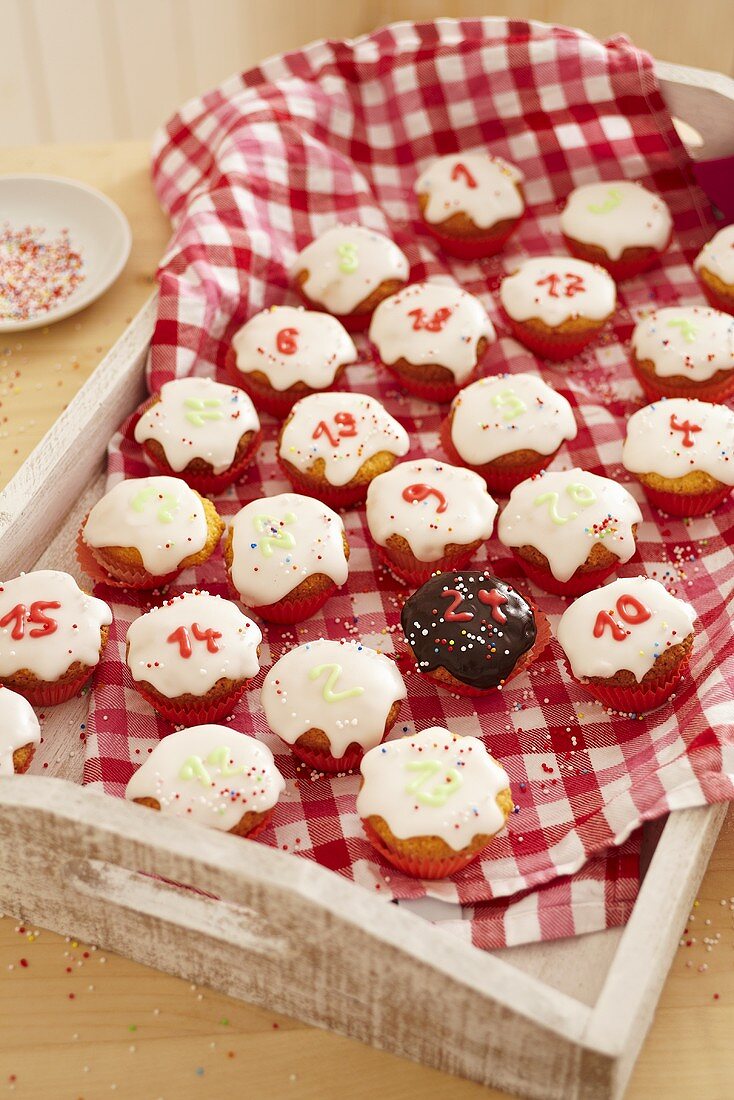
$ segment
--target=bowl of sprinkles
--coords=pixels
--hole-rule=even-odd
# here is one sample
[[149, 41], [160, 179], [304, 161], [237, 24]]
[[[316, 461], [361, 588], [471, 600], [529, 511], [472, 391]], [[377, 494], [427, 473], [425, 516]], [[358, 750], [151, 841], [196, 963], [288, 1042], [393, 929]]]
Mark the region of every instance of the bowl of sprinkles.
[[120, 274], [129, 256], [132, 239], [129, 225], [122, 211], [103, 194], [81, 183], [63, 178], [33, 174], [0, 176], [0, 333], [19, 331], [50, 324], [77, 312], [93, 302], [110, 287]]

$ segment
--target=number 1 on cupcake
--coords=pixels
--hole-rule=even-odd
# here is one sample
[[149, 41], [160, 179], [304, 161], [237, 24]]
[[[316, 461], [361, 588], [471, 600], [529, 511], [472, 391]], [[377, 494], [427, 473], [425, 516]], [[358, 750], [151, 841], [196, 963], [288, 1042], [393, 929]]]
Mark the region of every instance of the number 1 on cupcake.
[[451, 173], [451, 180], [455, 182], [461, 179], [469, 189], [476, 189], [478, 185], [476, 180], [463, 162], [457, 162], [454, 166]]

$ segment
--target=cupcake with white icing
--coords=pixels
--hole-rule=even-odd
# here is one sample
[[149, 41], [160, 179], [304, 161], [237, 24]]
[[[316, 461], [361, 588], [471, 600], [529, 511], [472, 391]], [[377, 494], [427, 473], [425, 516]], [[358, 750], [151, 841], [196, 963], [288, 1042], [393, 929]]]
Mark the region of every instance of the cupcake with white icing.
[[322, 639], [296, 647], [284, 654], [267, 673], [261, 693], [262, 705], [269, 727], [290, 746], [295, 756], [319, 771], [338, 773], [356, 769], [364, 753], [383, 741], [397, 719], [401, 700], [407, 696], [405, 686], [394, 660], [356, 640], [335, 641]]
[[709, 303], [715, 308], [730, 314], [734, 314], [734, 225], [729, 225], [719, 231], [702, 249], [696, 258], [694, 266]]
[[358, 331], [367, 327], [372, 312], [382, 300], [395, 293], [408, 281], [410, 268], [407, 258], [392, 240], [377, 231], [356, 225], [337, 225], [322, 233], [299, 253], [291, 267], [291, 276], [307, 306], [325, 311], [338, 318], [348, 331]]
[[518, 373], [488, 376], [473, 383], [457, 395], [441, 428], [441, 444], [451, 461], [474, 471], [484, 479], [491, 492], [509, 492], [514, 486], [544, 469], [566, 440], [574, 439], [577, 433], [576, 421], [570, 403], [535, 374]]
[[513, 805], [508, 775], [498, 762], [490, 756], [482, 741], [472, 736], [460, 736], [442, 727], [431, 727], [413, 735], [386, 742], [365, 754], [361, 764], [362, 780], [356, 807], [369, 840], [383, 858], [406, 874], [427, 879], [436, 879], [455, 874], [486, 852], [493, 839], [504, 827]]
[[616, 306], [616, 287], [610, 275], [600, 266], [583, 260], [559, 256], [544, 256], [527, 260], [501, 281], [500, 299], [514, 336], [526, 347], [542, 357], [554, 360], [564, 360], [576, 355], [595, 339], [612, 316]]
[[544, 590], [574, 597], [596, 587], [634, 555], [637, 525], [642, 521], [642, 514], [636, 501], [623, 486], [607, 478], [576, 468], [567, 471], [545, 472], [519, 484], [512, 492], [498, 522], [498, 536], [503, 545], [511, 548], [527, 576]]
[[240, 836], [252, 839], [268, 826], [285, 783], [269, 748], [257, 740], [232, 728], [214, 724], [202, 724], [170, 734], [159, 742], [127, 784], [125, 798], [161, 813]]
[[580, 597], [565, 612], [560, 620], [557, 635], [573, 675], [587, 686], [589, 691], [606, 705], [618, 710], [635, 713], [650, 711], [665, 702], [687, 672], [694, 639], [693, 625], [697, 614], [689, 604], [674, 597], [656, 580], [642, 576], [618, 580]]
[[402, 463], [371, 481], [367, 494], [366, 515], [370, 533], [383, 560], [400, 578], [416, 585], [424, 583], [434, 572], [464, 567], [491, 535], [498, 507], [488, 492], [483, 479], [469, 470], [444, 464], [433, 459]]
[[325, 391], [338, 385], [346, 365], [357, 361], [357, 352], [352, 339], [339, 321], [326, 313], [287, 306], [274, 306], [255, 315], [234, 336], [228, 360], [231, 377], [249, 393], [258, 408], [279, 417], [285, 416], [297, 400], [312, 393]]
[[676, 307], [660, 308], [640, 320], [635, 327], [631, 340], [632, 363], [633, 369], [648, 399], [656, 400], [662, 397], [696, 398], [704, 401], [723, 402], [734, 393], [734, 317], [715, 309], [704, 307]]
[[636, 412], [628, 421], [622, 459], [624, 467], [637, 476], [652, 503], [670, 514], [686, 516], [704, 515], [728, 498], [734, 485], [734, 412], [725, 406], [683, 398], [672, 398], [653, 403]]
[[487, 257], [499, 252], [515, 229], [525, 210], [521, 171], [503, 158], [481, 150], [451, 154], [438, 158], [419, 176], [414, 185], [421, 217], [425, 226], [446, 252], [464, 259]]
[[41, 738], [40, 724], [33, 708], [26, 698], [0, 684], [0, 776], [26, 773], [29, 767]]
[[636, 182], [623, 180], [610, 180], [582, 185], [571, 191], [559, 223], [567, 245], [576, 257], [604, 266], [616, 280], [626, 279], [645, 271], [655, 264], [670, 242], [672, 231], [672, 217], [665, 201]]
[[142, 615], [130, 625], [127, 635], [126, 661], [137, 691], [160, 713], [174, 723], [214, 722], [231, 713], [249, 682], [259, 671], [259, 649], [262, 639], [260, 628], [230, 601], [206, 592], [192, 591], [176, 597]]
[[475, 374], [488, 348], [496, 339], [494, 327], [479, 299], [459, 288], [445, 283], [415, 283], [383, 301], [374, 312], [369, 333], [376, 357], [410, 394], [429, 400], [449, 401]]
[[224, 558], [231, 585], [242, 603], [268, 622], [295, 623], [313, 615], [347, 581], [349, 550], [341, 517], [329, 507], [312, 498], [292, 493], [285, 493], [248, 502], [232, 519], [224, 548]]
[[375, 398], [359, 393], [329, 393], [305, 397], [296, 404], [281, 431], [278, 444], [278, 457], [281, 468], [296, 490], [316, 497], [335, 507], [346, 507], [364, 500], [369, 483], [377, 476], [392, 468], [397, 460], [408, 452], [410, 444], [407, 432]]
[[164, 474], [181, 477], [190, 487], [204, 494], [218, 492], [242, 478], [253, 459], [261, 440], [260, 422], [249, 396], [239, 388], [218, 383], [208, 378], [190, 377], [167, 382], [145, 407], [134, 428], [134, 436], [156, 467]]

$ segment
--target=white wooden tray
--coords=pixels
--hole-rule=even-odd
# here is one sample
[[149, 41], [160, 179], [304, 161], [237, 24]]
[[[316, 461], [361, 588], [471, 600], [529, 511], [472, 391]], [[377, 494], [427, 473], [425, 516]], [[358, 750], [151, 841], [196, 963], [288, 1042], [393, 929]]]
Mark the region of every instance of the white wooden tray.
[[[255, 843], [148, 812], [139, 806], [81, 788], [85, 699], [76, 699], [49, 712], [33, 770], [47, 764], [44, 776], [0, 777], [0, 909], [21, 920], [78, 937], [185, 978], [474, 1080], [542, 1100], [610, 1100], [621, 1096], [647, 1029], [685, 920], [725, 814], [725, 806], [678, 812], [646, 831], [645, 878], [627, 928], [489, 953], [468, 946], [412, 913], [387, 904], [322, 867]], [[152, 298], [0, 496], [0, 577], [42, 566], [77, 572], [74, 547], [80, 520], [102, 491], [105, 447], [119, 424], [144, 397], [144, 368], [155, 312]], [[658, 73], [671, 111], [699, 131], [698, 156], [713, 158], [734, 154], [734, 80], [661, 63]], [[218, 901], [168, 885], [150, 874], [190, 885], [223, 899]]]

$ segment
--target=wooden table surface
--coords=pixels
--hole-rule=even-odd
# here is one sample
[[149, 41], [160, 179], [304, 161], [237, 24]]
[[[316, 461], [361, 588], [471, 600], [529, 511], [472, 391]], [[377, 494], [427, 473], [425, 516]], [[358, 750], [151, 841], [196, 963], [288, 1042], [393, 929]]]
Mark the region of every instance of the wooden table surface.
[[[48, 1100], [93, 1100], [111, 1095], [141, 1100], [237, 1096], [297, 1100], [407, 1100], [423, 1095], [449, 1100], [499, 1100], [500, 1094], [425, 1068], [161, 974], [87, 945], [33, 928], [23, 928], [7, 916], [0, 923], [0, 1095]], [[148, 296], [168, 232], [147, 177], [147, 147], [141, 142], [87, 147], [43, 147], [0, 152], [0, 172], [38, 171], [76, 177], [100, 188], [121, 205], [132, 225], [134, 242], [131, 258], [120, 281], [100, 301], [77, 316], [46, 329], [0, 338], [0, 484], [8, 480]], [[732, 1100], [734, 1087], [734, 815], [729, 814], [630, 1086], [627, 1100]]]

